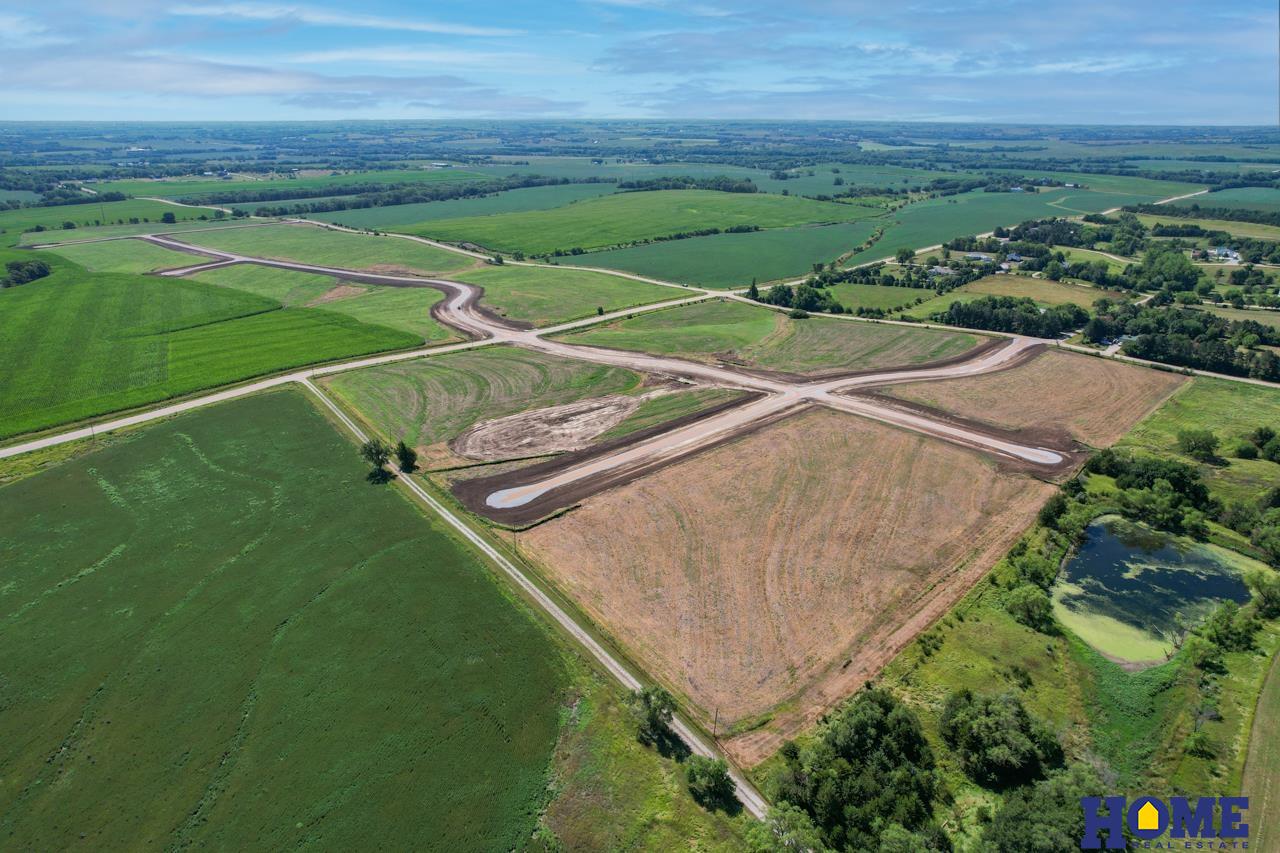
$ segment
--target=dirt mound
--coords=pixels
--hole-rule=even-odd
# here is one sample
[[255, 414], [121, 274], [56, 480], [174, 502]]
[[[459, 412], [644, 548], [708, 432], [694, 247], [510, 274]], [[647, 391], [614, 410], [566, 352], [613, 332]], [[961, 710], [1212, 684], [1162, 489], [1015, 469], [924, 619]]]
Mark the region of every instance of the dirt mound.
[[633, 412], [648, 395], [638, 396], [612, 395], [544, 408], [479, 423], [456, 438], [450, 445], [455, 454], [474, 460], [489, 461], [582, 449], [590, 444], [593, 439], [615, 426]]

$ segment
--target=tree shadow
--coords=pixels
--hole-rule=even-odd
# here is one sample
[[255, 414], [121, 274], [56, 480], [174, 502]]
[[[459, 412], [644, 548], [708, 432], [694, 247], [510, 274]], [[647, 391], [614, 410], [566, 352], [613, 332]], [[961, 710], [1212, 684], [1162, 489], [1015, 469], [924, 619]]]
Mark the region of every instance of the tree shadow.
[[374, 485], [382, 485], [388, 483], [396, 476], [391, 472], [383, 468], [377, 468], [369, 471], [366, 476], [367, 482]]
[[682, 762], [692, 754], [687, 744], [668, 727], [664, 727], [658, 731], [641, 730], [637, 735], [637, 739], [641, 744], [652, 747], [661, 755], [666, 758], [673, 759], [678, 762]]

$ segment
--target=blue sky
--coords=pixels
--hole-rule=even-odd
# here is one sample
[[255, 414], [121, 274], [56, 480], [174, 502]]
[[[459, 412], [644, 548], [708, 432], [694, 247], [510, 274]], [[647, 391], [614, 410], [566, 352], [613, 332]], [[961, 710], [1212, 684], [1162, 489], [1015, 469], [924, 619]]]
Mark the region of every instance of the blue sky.
[[1280, 64], [1276, 0], [1106, 0], [987, 0], [920, 3], [887, 0], [545, 0], [541, 2], [273, 2], [269, 0], [7, 0], [0, 8], [0, 119], [237, 120], [368, 118], [706, 118], [1005, 121], [1009, 122], [1275, 125], [1280, 119]]

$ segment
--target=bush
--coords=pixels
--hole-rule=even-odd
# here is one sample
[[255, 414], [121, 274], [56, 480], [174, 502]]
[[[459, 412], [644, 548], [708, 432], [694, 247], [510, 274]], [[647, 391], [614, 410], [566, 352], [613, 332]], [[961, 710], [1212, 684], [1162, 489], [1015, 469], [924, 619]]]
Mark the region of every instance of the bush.
[[1258, 456], [1258, 447], [1251, 442], [1247, 441], [1242, 441], [1237, 446], [1235, 450], [1235, 457], [1242, 459], [1256, 459]]
[[638, 738], [642, 743], [658, 743], [669, 735], [669, 726], [675, 710], [675, 701], [673, 696], [661, 686], [648, 686], [631, 694], [629, 704], [637, 724]]
[[1219, 440], [1211, 430], [1192, 429], [1179, 431], [1177, 439], [1179, 449], [1182, 453], [1202, 461], [1212, 461], [1216, 459]]
[[1077, 850], [1084, 833], [1084, 815], [1079, 799], [1084, 796], [1100, 796], [1101, 782], [1092, 771], [1078, 764], [1066, 771], [1056, 773], [1032, 786], [1011, 792], [984, 832], [982, 848], [997, 853], [1052, 853], [1056, 851]]
[[1062, 749], [1056, 738], [1043, 722], [1032, 717], [1015, 695], [975, 696], [971, 691], [964, 689], [952, 693], [946, 701], [940, 723], [940, 731], [944, 740], [955, 749], [966, 772], [979, 784], [998, 788], [1023, 784], [1040, 776], [1046, 768], [1058, 765], [1062, 760]]

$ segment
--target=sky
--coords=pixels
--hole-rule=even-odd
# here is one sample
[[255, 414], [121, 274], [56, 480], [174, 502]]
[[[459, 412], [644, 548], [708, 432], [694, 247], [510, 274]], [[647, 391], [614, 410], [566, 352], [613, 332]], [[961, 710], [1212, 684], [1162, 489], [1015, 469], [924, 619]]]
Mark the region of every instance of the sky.
[[214, 120], [584, 118], [907, 120], [1079, 124], [1207, 124], [1276, 125], [1280, 120], [1280, 20], [1276, 0], [991, 0], [924, 2], [885, 0], [546, 0], [535, 2], [363, 0], [357, 3], [264, 0], [5, 0], [0, 6], [0, 120]]

